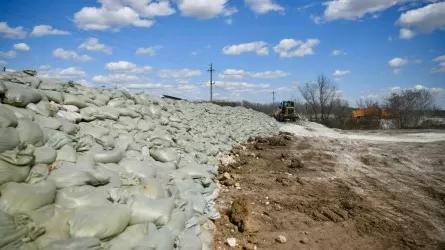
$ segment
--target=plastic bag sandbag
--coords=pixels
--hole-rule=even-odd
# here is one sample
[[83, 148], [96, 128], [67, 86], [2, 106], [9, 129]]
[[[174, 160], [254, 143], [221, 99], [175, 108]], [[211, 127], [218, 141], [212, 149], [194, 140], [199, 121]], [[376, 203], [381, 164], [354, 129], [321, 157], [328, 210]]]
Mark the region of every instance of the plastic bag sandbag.
[[44, 135], [42, 130], [38, 124], [32, 121], [24, 119], [19, 119], [18, 122], [17, 129], [16, 127], [21, 142], [25, 144], [31, 144], [37, 147], [43, 146], [44, 144]]
[[158, 226], [162, 226], [168, 223], [175, 205], [174, 201], [171, 199], [164, 199], [154, 200], [143, 195], [140, 194], [135, 196], [130, 205], [132, 211], [130, 223], [131, 225], [136, 224], [148, 222], [152, 222]]
[[117, 163], [123, 158], [124, 154], [120, 148], [115, 148], [115, 149], [108, 151], [102, 151], [93, 153], [93, 156], [96, 163]]
[[58, 161], [62, 161], [73, 162], [73, 163], [77, 162], [77, 153], [75, 149], [72, 145], [68, 144], [67, 144], [57, 151], [57, 156], [56, 160]]
[[161, 162], [174, 162], [176, 161], [178, 156], [177, 152], [175, 148], [164, 148], [162, 149], [156, 149], [150, 150], [150, 156], [154, 159]]
[[52, 170], [48, 178], [49, 180], [53, 180], [55, 184], [58, 189], [76, 186], [88, 185], [97, 186], [103, 185], [108, 183], [111, 178], [98, 169], [94, 168], [83, 167], [72, 163], [66, 162], [58, 162], [56, 168]]
[[16, 166], [2, 160], [0, 160], [0, 185], [1, 185], [8, 182], [21, 182], [25, 181], [30, 171], [30, 166]]
[[34, 146], [30, 145], [25, 145], [27, 146], [19, 145], [21, 146], [15, 148], [12, 150], [8, 150], [1, 153], [0, 154], [0, 159], [16, 166], [27, 166], [31, 164], [34, 160]]
[[41, 126], [39, 127], [52, 129], [54, 130], [58, 130], [62, 125], [57, 118], [43, 116], [37, 115], [35, 118], [35, 122]]
[[14, 114], [11, 109], [10, 109], [3, 105], [0, 105], [0, 128], [12, 127], [16, 127], [18, 123], [17, 117]]
[[60, 240], [52, 242], [49, 244], [43, 247], [42, 250], [99, 250], [103, 249], [101, 245], [101, 243], [99, 239], [94, 237], [79, 237], [81, 238], [70, 239]]
[[48, 100], [52, 101], [59, 104], [63, 104], [63, 94], [61, 92], [48, 90], [40, 90], [41, 93], [48, 98]]
[[98, 191], [95, 187], [87, 185], [82, 186], [75, 186], [57, 190], [57, 192], [55, 200], [55, 204], [59, 205], [66, 208], [74, 208], [82, 206], [100, 206], [111, 205], [111, 202], [107, 200], [107, 197], [102, 195], [102, 193]]
[[1, 153], [5, 151], [13, 149], [19, 145], [20, 143], [20, 138], [18, 133], [16, 129], [12, 127], [9, 127], [5, 128], [0, 128], [0, 153]]
[[5, 94], [4, 103], [5, 103], [18, 107], [24, 107], [30, 103], [35, 103], [39, 102], [42, 98], [42, 94], [41, 94], [37, 91], [36, 90], [24, 87], [15, 87], [9, 88], [8, 86], [8, 90]]
[[79, 108], [83, 108], [86, 107], [86, 101], [84, 97], [80, 95], [76, 95], [65, 93], [63, 93], [63, 97], [64, 101], [63, 104], [68, 105], [73, 105]]
[[126, 172], [135, 174], [141, 178], [154, 178], [156, 175], [156, 168], [153, 167], [149, 162], [136, 160], [137, 159], [126, 158], [124, 158], [117, 164], [123, 167]]
[[56, 192], [56, 188], [53, 182], [49, 181], [44, 181], [36, 184], [18, 183], [10, 182], [3, 185], [1, 190], [0, 205], [0, 209], [1, 209], [9, 214], [25, 213], [52, 203], [54, 201]]
[[68, 222], [70, 229], [70, 235], [72, 238], [87, 237], [96, 237], [102, 240], [119, 234], [124, 231], [128, 224], [131, 216], [131, 209], [122, 205], [116, 204], [112, 205], [95, 207], [80, 207], [76, 209], [72, 218]]

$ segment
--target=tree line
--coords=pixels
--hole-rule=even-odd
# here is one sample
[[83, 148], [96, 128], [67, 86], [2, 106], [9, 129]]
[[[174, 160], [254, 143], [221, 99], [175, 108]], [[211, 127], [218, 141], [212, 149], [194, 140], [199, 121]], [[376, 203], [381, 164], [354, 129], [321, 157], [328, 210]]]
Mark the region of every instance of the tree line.
[[[361, 123], [375, 124], [372, 126], [378, 126], [378, 120], [382, 118], [381, 113], [373, 112], [377, 109], [370, 108], [374, 105], [380, 110], [384, 109], [388, 116], [384, 119], [390, 119], [395, 123], [397, 128], [409, 128], [418, 126], [423, 117], [430, 115], [445, 115], [438, 108], [434, 106], [434, 97], [430, 90], [424, 88], [422, 89], [408, 89], [392, 92], [379, 103], [370, 99], [359, 99], [356, 104], [358, 108], [366, 110], [364, 117], [361, 117]], [[296, 111], [307, 116], [309, 120], [317, 122], [329, 126], [342, 127], [339, 125], [333, 125], [334, 122], [345, 125], [348, 122], [354, 122], [351, 116], [352, 109], [347, 101], [342, 99], [339, 91], [337, 87], [329, 78], [324, 75], [319, 75], [315, 81], [306, 83], [299, 87], [299, 91], [303, 99], [303, 102], [296, 102]], [[271, 103], [263, 104], [246, 101], [229, 101], [217, 100], [213, 103], [223, 106], [241, 106], [269, 114], [271, 114], [277, 109], [278, 103], [275, 104]]]

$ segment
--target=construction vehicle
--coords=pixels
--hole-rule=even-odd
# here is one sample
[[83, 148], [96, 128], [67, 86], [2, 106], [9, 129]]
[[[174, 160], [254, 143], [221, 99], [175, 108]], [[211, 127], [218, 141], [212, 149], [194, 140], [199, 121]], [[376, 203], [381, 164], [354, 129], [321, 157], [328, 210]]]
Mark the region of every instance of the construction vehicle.
[[297, 119], [297, 115], [295, 109], [295, 102], [291, 101], [282, 101], [278, 107], [278, 108], [273, 114], [274, 117], [277, 121], [284, 122], [287, 120], [289, 120], [295, 122]]
[[369, 107], [360, 109], [352, 110], [352, 118], [356, 119], [375, 118], [382, 119], [386, 119], [391, 118], [391, 114], [386, 109], [382, 108], [381, 108], [376, 104], [374, 104], [370, 106]]

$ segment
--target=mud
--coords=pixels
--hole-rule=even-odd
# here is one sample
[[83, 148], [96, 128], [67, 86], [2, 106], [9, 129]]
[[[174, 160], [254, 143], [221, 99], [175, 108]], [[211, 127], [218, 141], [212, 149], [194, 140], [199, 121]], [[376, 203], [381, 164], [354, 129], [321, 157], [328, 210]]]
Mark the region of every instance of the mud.
[[[237, 249], [250, 248], [254, 245], [259, 249], [445, 249], [445, 154], [445, 141], [423, 143], [417, 142], [387, 142], [363, 141], [322, 137], [297, 137], [285, 132], [276, 137], [253, 139], [243, 147], [234, 149], [236, 162], [226, 167], [220, 167], [220, 174], [227, 172], [231, 174], [231, 180], [224, 183], [217, 206], [224, 217], [216, 222], [218, 230], [215, 241], [215, 249], [230, 249], [224, 242], [226, 238], [233, 237], [237, 239]], [[254, 223], [255, 230], [244, 230], [239, 222], [245, 220]], [[274, 240], [280, 235], [286, 236], [287, 242], [283, 244], [279, 243]], [[237, 220], [233, 221], [233, 213], [237, 213]], [[240, 188], [234, 187], [237, 182]]]

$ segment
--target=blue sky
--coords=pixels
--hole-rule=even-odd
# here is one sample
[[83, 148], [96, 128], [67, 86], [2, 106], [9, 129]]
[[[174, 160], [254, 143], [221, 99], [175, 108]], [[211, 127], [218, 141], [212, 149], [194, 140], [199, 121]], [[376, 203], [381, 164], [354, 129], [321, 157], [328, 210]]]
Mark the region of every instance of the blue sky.
[[341, 91], [341, 96], [352, 104], [359, 98], [380, 99], [392, 89], [419, 88], [429, 88], [437, 95], [440, 106], [445, 106], [445, 2], [434, 0], [334, 0], [330, 1], [288, 0], [73, 0], [17, 0], [11, 1], [1, 0], [0, 21], [0, 63], [9, 69], [36, 68], [42, 77], [53, 77], [77, 81], [91, 86], [116, 85], [153, 94], [170, 94], [191, 99], [207, 99], [209, 95], [207, 69], [211, 62], [215, 68], [215, 98], [235, 100], [244, 99], [260, 102], [269, 102], [272, 98], [272, 90], [277, 91], [276, 99], [299, 98], [298, 85], [312, 81], [321, 73], [331, 78]]

